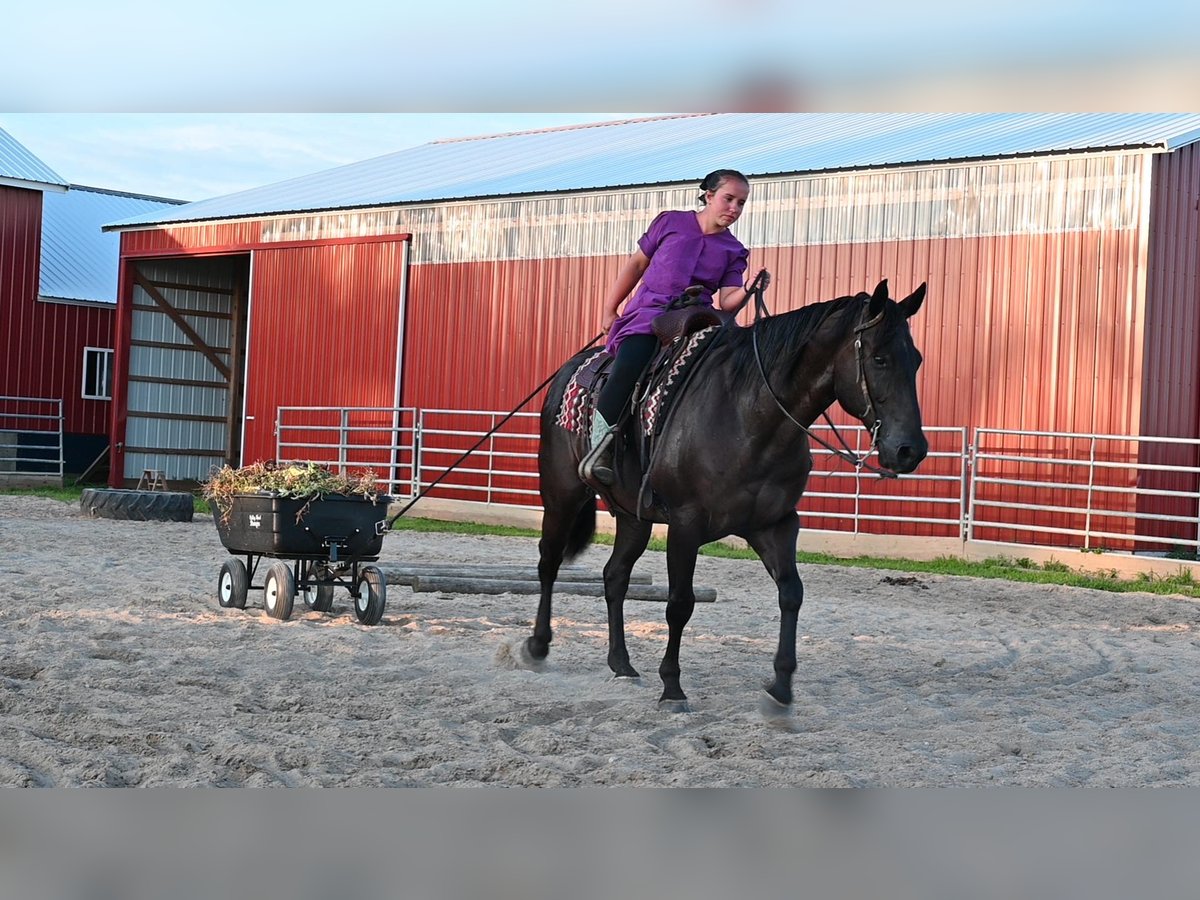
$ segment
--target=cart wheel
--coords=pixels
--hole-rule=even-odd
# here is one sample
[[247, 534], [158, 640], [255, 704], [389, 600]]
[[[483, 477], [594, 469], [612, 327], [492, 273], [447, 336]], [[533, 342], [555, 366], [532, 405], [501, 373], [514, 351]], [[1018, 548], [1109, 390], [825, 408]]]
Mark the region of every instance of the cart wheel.
[[286, 562], [275, 562], [268, 570], [264, 586], [264, 606], [267, 613], [272, 617], [282, 620], [288, 619], [292, 612], [295, 595], [295, 580], [291, 569]]
[[359, 581], [357, 586], [358, 592], [354, 605], [356, 616], [363, 625], [376, 625], [381, 621], [386, 603], [386, 582], [380, 569], [372, 564], [361, 568]]
[[246, 568], [241, 560], [236, 558], [226, 561], [222, 566], [218, 582], [217, 598], [220, 606], [224, 608], [245, 609], [248, 590], [248, 581]]
[[[332, 609], [334, 590], [333, 584], [316, 584], [307, 586], [300, 596], [308, 609], [319, 612], [327, 612]], [[307, 574], [308, 579], [314, 578], [329, 579], [334, 576], [327, 566], [314, 566]]]

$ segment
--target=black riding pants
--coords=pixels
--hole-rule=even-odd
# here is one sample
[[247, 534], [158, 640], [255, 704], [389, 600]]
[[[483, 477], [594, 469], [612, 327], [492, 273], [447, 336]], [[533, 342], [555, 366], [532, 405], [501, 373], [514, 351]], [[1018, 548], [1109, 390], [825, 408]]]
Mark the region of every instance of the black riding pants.
[[627, 407], [638, 379], [652, 358], [659, 344], [658, 338], [652, 334], [633, 334], [623, 339], [616, 354], [609, 377], [602, 389], [597, 400], [596, 408], [610, 425], [615, 424], [622, 413]]

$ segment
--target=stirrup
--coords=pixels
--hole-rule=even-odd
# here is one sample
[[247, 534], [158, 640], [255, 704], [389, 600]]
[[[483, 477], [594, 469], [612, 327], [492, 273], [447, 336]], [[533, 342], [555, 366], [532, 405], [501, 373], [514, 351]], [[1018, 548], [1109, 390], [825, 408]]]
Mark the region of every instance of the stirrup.
[[611, 428], [583, 458], [578, 467], [577, 473], [581, 480], [590, 484], [598, 483], [605, 486], [611, 485], [615, 480], [615, 475], [612, 467], [613, 463], [613, 454], [612, 450], [615, 439], [615, 428]]

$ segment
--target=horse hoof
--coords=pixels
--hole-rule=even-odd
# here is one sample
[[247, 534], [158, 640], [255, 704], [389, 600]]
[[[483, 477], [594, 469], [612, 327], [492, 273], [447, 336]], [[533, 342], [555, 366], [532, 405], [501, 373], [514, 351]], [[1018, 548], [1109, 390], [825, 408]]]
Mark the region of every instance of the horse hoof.
[[531, 654], [524, 639], [510, 644], [506, 643], [500, 644], [495, 655], [494, 664], [501, 668], [510, 669], [523, 669], [537, 672], [545, 669], [545, 659], [538, 659]]
[[790, 704], [781, 703], [767, 691], [760, 697], [760, 711], [764, 718], [773, 722], [780, 722], [790, 720], [792, 715], [792, 708]]
[[543, 671], [546, 665], [546, 657], [539, 658], [534, 656], [530, 651], [528, 645], [528, 641], [521, 641], [518, 645], [518, 657], [521, 664], [524, 668], [534, 671]]
[[658, 708], [660, 712], [677, 713], [687, 713], [691, 712], [687, 699], [663, 699], [658, 700]]

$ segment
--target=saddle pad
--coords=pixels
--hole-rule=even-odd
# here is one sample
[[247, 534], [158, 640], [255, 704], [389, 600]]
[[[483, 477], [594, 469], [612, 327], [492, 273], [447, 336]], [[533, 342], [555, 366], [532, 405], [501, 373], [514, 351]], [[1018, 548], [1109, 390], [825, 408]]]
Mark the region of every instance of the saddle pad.
[[556, 419], [556, 425], [570, 432], [590, 434], [592, 405], [591, 398], [600, 369], [612, 358], [604, 349], [597, 349], [577, 368], [568, 381]]
[[651, 438], [655, 436], [656, 428], [665, 418], [665, 414], [674, 399], [674, 392], [682, 382], [690, 363], [699, 358], [699, 349], [720, 330], [720, 326], [713, 325], [683, 337], [679, 351], [669, 358], [665, 372], [655, 373], [654, 384], [643, 403], [641, 421], [644, 437]]

